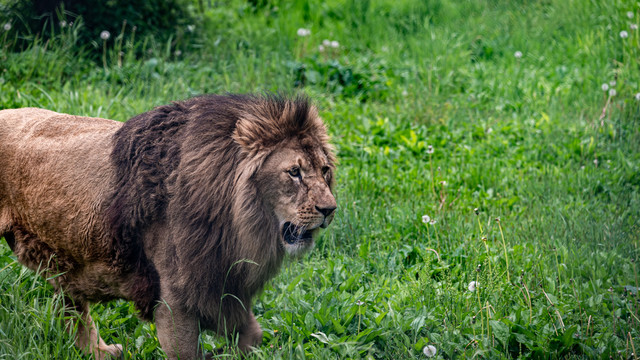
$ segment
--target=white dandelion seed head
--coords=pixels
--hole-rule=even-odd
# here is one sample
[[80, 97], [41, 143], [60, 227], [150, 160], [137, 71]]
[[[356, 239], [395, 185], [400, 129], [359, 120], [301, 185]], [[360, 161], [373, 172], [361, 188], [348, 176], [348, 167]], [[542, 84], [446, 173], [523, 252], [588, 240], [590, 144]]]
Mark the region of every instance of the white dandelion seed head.
[[601, 88], [604, 92], [605, 91], [609, 90], [609, 85], [607, 83], [603, 83], [601, 86]]
[[429, 222], [430, 225], [434, 225], [438, 222], [434, 219], [431, 219]]
[[628, 11], [626, 14], [629, 19], [632, 19], [634, 16], [634, 12], [632, 11]]
[[610, 89], [609, 92], [609, 96], [611, 96], [612, 97], [617, 95], [617, 91], [614, 89]]
[[334, 48], [339, 48], [339, 42], [334, 40], [335, 41], [331, 41], [331, 47]]
[[427, 357], [433, 357], [435, 356], [437, 352], [437, 348], [435, 346], [431, 345], [428, 345], [423, 348], [423, 354]]
[[182, 51], [180, 50], [176, 50], [174, 54], [175, 54], [176, 57], [179, 57], [182, 53]]
[[299, 28], [297, 31], [297, 35], [301, 37], [305, 37], [311, 34], [311, 31], [308, 29], [303, 28]]
[[620, 37], [624, 39], [627, 38], [628, 38], [629, 35], [627, 31], [624, 30], [620, 32], [619, 35]]
[[331, 41], [327, 39], [325, 39], [322, 41], [322, 45], [326, 47], [330, 47], [331, 45]]
[[514, 56], [517, 60], [518, 59], [522, 58], [523, 54], [521, 51], [515, 51]]
[[10, 22], [8, 22], [4, 24], [3, 28], [6, 32], [7, 31], [11, 30], [12, 26]]
[[474, 292], [477, 288], [480, 285], [475, 281], [471, 281], [468, 285], [468, 289], [470, 292]]
[[109, 39], [111, 35], [109, 31], [105, 30], [103, 30], [100, 34], [100, 38], [105, 41]]
[[638, 24], [630, 24], [630, 29], [633, 30], [638, 30]]
[[318, 46], [318, 51], [320, 52], [324, 52], [325, 50], [325, 46], [321, 45]]
[[640, 93], [636, 93], [635, 96], [634, 96], [637, 101], [640, 101]]
[[432, 154], [434, 151], [434, 149], [432, 145], [428, 145], [427, 149], [427, 153], [430, 154]]
[[431, 219], [429, 215], [423, 215], [422, 218], [423, 223], [427, 224], [428, 223], [432, 220]]
[[616, 80], [613, 80], [609, 82], [610, 87], [615, 87], [617, 83]]

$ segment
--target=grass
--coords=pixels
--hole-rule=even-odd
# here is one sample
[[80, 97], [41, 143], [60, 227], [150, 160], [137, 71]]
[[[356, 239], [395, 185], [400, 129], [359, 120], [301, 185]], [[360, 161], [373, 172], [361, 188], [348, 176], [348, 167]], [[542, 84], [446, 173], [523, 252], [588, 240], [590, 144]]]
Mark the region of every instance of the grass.
[[[178, 54], [169, 46], [142, 39], [135, 43], [117, 43], [117, 35], [99, 63], [87, 59], [75, 44], [74, 27], [66, 28], [50, 42], [34, 39], [28, 50], [18, 53], [7, 50], [20, 34], [0, 32], [0, 108], [35, 106], [68, 113], [125, 120], [156, 105], [208, 92], [304, 91], [316, 101], [332, 135], [340, 162], [336, 194], [340, 210], [309, 256], [286, 265], [255, 302], [254, 311], [266, 334], [263, 344], [249, 358], [348, 358], [387, 359], [426, 358], [422, 348], [435, 345], [437, 358], [606, 358], [637, 359], [640, 348], [639, 246], [640, 242], [640, 104], [634, 97], [640, 90], [640, 33], [629, 26], [640, 22], [640, 7], [632, 1], [452, 1], [270, 1], [270, 5], [253, 10], [247, 2], [236, 0], [205, 8], [204, 21], [196, 26], [199, 39]], [[63, 329], [60, 301], [45, 282], [20, 267], [4, 242], [0, 244], [0, 359], [82, 358]], [[136, 320], [131, 304], [122, 301], [93, 306], [93, 315], [106, 341], [123, 343], [130, 359], [150, 359], [161, 355], [153, 325]], [[225, 346], [224, 340], [205, 333], [201, 339], [207, 348]], [[339, 41], [339, 48], [317, 49], [324, 39]], [[297, 37], [299, 27], [312, 30], [310, 36]], [[617, 93], [612, 97], [600, 87], [605, 83]], [[436, 222], [422, 223], [425, 214]]]

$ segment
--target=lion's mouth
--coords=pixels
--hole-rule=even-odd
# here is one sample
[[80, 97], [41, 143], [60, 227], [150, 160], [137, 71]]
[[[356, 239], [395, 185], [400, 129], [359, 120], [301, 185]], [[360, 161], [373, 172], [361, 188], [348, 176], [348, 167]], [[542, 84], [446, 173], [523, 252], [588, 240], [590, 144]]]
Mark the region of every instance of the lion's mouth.
[[283, 226], [283, 230], [282, 231], [285, 242], [292, 245], [301, 242], [307, 242], [312, 240], [312, 230], [306, 230], [302, 227], [298, 227], [290, 222], [286, 222]]

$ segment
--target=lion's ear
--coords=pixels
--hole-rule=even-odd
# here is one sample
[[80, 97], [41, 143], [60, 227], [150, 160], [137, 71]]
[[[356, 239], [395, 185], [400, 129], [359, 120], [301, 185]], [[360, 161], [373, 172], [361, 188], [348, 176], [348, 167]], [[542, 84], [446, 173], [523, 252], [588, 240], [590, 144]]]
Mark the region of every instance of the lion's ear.
[[255, 154], [266, 148], [270, 147], [296, 133], [289, 120], [291, 116], [291, 107], [288, 103], [281, 109], [275, 109], [269, 106], [270, 104], [262, 106], [254, 106], [250, 112], [241, 113], [232, 136], [237, 144], [238, 144], [247, 152]]
[[267, 129], [265, 129], [262, 123], [249, 118], [241, 118], [237, 123], [232, 136], [235, 142], [243, 148], [246, 152], [255, 154], [265, 147], [265, 143], [267, 134]]

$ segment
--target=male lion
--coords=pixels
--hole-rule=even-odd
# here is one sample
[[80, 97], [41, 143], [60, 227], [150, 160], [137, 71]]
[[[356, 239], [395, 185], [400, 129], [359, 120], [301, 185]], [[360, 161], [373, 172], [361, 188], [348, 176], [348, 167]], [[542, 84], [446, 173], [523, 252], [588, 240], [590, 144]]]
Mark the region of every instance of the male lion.
[[98, 358], [121, 355], [122, 345], [107, 345], [99, 336], [88, 310], [88, 303], [121, 298], [133, 301], [142, 319], [155, 320], [160, 344], [170, 359], [202, 358], [198, 345], [199, 329], [209, 329], [226, 336], [237, 336], [239, 349], [245, 351], [261, 343], [262, 332], [251, 310], [251, 299], [262, 289], [266, 281], [275, 275], [285, 254], [298, 255], [311, 247], [318, 228], [329, 225], [337, 205], [331, 191], [335, 160], [324, 125], [313, 106], [303, 97], [292, 99], [277, 95], [210, 95], [162, 106], [137, 116], [123, 124], [116, 121], [74, 116], [33, 108], [0, 111], [0, 232], [20, 262], [32, 269], [42, 269], [55, 289], [62, 290], [69, 303], [81, 314], [75, 345]]

